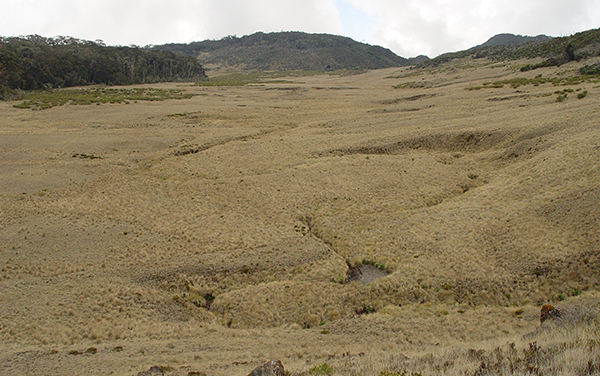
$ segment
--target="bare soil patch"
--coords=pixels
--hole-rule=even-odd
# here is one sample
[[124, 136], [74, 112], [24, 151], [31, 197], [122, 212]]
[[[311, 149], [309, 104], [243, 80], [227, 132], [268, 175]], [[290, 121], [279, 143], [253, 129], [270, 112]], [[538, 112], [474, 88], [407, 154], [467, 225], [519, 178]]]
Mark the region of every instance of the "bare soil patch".
[[347, 282], [352, 282], [356, 281], [366, 285], [374, 282], [381, 278], [386, 277], [389, 273], [374, 266], [369, 264], [356, 267], [350, 268], [347, 274]]

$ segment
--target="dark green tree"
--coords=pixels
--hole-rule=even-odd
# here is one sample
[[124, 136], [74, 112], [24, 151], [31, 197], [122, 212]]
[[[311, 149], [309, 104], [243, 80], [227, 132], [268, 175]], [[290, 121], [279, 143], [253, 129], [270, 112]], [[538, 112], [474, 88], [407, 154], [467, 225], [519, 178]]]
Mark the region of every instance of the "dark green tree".
[[31, 35], [24, 37], [0, 38], [0, 90], [4, 93], [15, 89], [34, 90], [92, 84], [101, 84], [114, 85], [174, 81], [198, 81], [206, 79], [204, 69], [195, 58], [168, 51], [161, 51], [138, 47], [107, 46], [101, 41], [92, 42], [68, 37], [45, 38], [38, 35]]
[[18, 56], [12, 51], [8, 49], [0, 49], [0, 99], [5, 97], [9, 91], [11, 89], [19, 86], [22, 82], [21, 77], [22, 72], [20, 68]]

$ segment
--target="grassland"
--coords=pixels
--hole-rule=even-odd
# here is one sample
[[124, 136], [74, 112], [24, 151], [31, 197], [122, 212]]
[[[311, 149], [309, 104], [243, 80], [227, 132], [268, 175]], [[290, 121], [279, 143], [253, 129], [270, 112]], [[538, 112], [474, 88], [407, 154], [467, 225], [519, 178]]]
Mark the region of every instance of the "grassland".
[[[291, 375], [373, 375], [596, 374], [600, 372], [598, 308], [600, 283], [600, 130], [597, 123], [600, 87], [595, 76], [580, 77], [578, 68], [590, 61], [522, 72], [516, 66], [467, 60], [416, 71], [403, 68], [370, 71], [359, 74], [263, 76], [231, 75], [220, 85], [165, 84], [117, 89], [118, 99], [98, 105], [77, 105], [73, 98], [57, 105], [0, 102], [0, 374], [96, 374], [135, 375], [157, 364], [165, 375], [247, 375], [253, 368], [273, 358], [280, 359]], [[564, 311], [564, 320], [539, 325], [539, 307], [549, 302]], [[346, 284], [350, 271], [368, 267], [380, 278], [365, 285], [357, 278]], [[123, 96], [136, 90], [159, 93], [162, 100], [131, 100]]]
[[194, 94], [183, 94], [180, 89], [173, 89], [141, 88], [142, 87], [124, 89], [102, 86], [98, 87], [75, 89], [47, 90], [31, 92], [22, 95], [22, 102], [12, 106], [16, 108], [25, 109], [43, 110], [67, 104], [80, 105], [96, 104], [97, 105], [110, 103], [127, 104], [137, 101], [157, 101], [171, 99], [188, 99]]
[[326, 71], [306, 70], [280, 71], [263, 71], [247, 70], [228, 72], [230, 71], [221, 72], [217, 71], [218, 73], [205, 81], [196, 82], [196, 86], [239, 86], [268, 84], [287, 83], [293, 83], [295, 82], [283, 78], [297, 78], [311, 76], [339, 76], [357, 74], [366, 72], [363, 70], [348, 70], [341, 69], [337, 70]]

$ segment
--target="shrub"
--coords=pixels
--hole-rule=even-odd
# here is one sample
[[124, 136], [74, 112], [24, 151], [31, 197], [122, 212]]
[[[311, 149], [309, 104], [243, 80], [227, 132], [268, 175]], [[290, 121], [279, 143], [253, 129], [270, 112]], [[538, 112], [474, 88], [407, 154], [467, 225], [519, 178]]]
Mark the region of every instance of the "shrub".
[[101, 87], [99, 88], [73, 89], [36, 91], [27, 93], [22, 96], [23, 102], [12, 107], [23, 109], [47, 109], [56, 106], [62, 106], [68, 103], [75, 105], [83, 105], [107, 103], [123, 103], [128, 104], [130, 100], [160, 101], [170, 99], [190, 99], [194, 94], [186, 94], [179, 90], [173, 89], [139, 88], [127, 89], [122, 88], [118, 89]]
[[333, 373], [333, 368], [326, 363], [317, 366], [315, 366], [308, 370], [309, 375], [332, 375]]
[[583, 75], [596, 75], [600, 74], [600, 63], [596, 63], [598, 64], [586, 65], [584, 66], [579, 69], [580, 74]]

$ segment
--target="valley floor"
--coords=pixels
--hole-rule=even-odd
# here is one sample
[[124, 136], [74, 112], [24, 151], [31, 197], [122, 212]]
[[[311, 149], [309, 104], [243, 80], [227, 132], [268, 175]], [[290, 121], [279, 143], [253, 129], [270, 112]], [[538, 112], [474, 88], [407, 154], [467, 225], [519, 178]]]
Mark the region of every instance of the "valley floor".
[[[351, 74], [301, 76], [242, 86], [200, 86], [189, 84], [158, 84], [153, 87], [194, 94], [193, 98], [92, 105], [67, 104], [42, 110], [14, 108], [15, 101], [0, 104], [0, 374], [95, 374], [136, 375], [158, 365], [164, 374], [244, 375], [270, 359], [280, 359], [291, 374], [400, 375], [403, 371], [427, 374], [527, 374], [591, 374], [600, 372], [597, 312], [600, 293], [600, 129], [597, 119], [600, 106], [600, 82], [595, 77], [578, 77], [578, 62], [520, 73], [520, 63], [465, 60], [428, 70], [390, 69]], [[565, 312], [565, 320], [539, 325], [539, 308], [549, 302]], [[362, 279], [351, 271], [368, 268], [371, 280]], [[555, 78], [555, 83], [538, 81], [540, 77]]]

